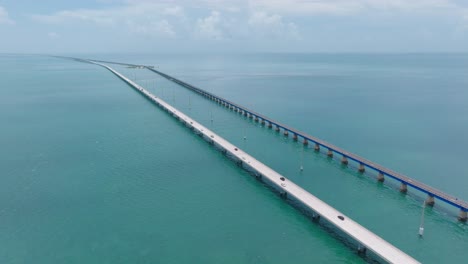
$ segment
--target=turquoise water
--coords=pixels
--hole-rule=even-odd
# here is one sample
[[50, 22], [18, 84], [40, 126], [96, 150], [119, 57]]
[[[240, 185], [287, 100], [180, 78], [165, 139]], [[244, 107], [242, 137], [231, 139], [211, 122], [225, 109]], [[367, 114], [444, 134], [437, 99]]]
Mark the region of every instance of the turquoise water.
[[[312, 222], [171, 117], [164, 113], [103, 68], [54, 58], [0, 55], [0, 106], [0, 164], [2, 179], [0, 186], [0, 263], [353, 263], [365, 262], [339, 239]], [[468, 55], [376, 55], [260, 54], [238, 55], [109, 55], [93, 54], [85, 57], [158, 65], [159, 69], [229, 99], [466, 200], [468, 180], [465, 166], [468, 128], [467, 77]], [[188, 91], [148, 71], [115, 66], [120, 71], [226, 138], [423, 263], [443, 263], [462, 262], [468, 258], [468, 225], [455, 221], [456, 210], [439, 206], [425, 209], [425, 237], [419, 240], [417, 233], [420, 223], [422, 196], [411, 190], [408, 196], [398, 194], [393, 183], [377, 184], [374, 178], [359, 174], [280, 135]]]

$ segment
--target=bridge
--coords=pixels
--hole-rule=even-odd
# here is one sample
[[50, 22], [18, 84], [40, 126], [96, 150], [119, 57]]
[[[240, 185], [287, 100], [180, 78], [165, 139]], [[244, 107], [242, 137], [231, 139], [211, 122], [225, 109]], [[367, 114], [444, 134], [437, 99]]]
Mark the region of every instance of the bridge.
[[[400, 183], [400, 192], [407, 193], [409, 186], [427, 195], [427, 197], [425, 201], [426, 205], [433, 206], [435, 203], [435, 198], [460, 210], [458, 216], [458, 220], [464, 222], [468, 221], [468, 202], [464, 201], [421, 182], [371, 161], [311, 135], [288, 126], [238, 104], [223, 98], [200, 88], [194, 86], [174, 77], [157, 70], [152, 66], [97, 60], [89, 60], [95, 62], [108, 63], [139, 68], [145, 68], [177, 84], [218, 103], [254, 120], [255, 122], [259, 122], [263, 125], [267, 124], [268, 128], [273, 128], [280, 133], [281, 129], [286, 137], [291, 134], [294, 140], [301, 138], [304, 145], [313, 144], [316, 151], [320, 151], [321, 148], [325, 148], [327, 157], [332, 157], [336, 154], [341, 156], [341, 163], [347, 166], [350, 160], [356, 163], [359, 172], [364, 173], [368, 168], [378, 174], [377, 181], [384, 182], [386, 177], [393, 179]], [[77, 60], [81, 59], [71, 58]]]
[[288, 179], [267, 166], [207, 128], [156, 96], [107, 65], [95, 61], [79, 60], [80, 61], [95, 64], [104, 67], [148, 99], [183, 123], [196, 133], [200, 135], [207, 141], [219, 148], [225, 154], [236, 160], [245, 169], [253, 170], [257, 178], [269, 183], [279, 190], [283, 197], [289, 196], [294, 198], [311, 210], [316, 213], [314, 217], [316, 220], [323, 219], [356, 241], [359, 245], [358, 251], [361, 253], [366, 253], [367, 249], [383, 260], [389, 263], [405, 263], [410, 264], [419, 262], [413, 258], [343, 214], [300, 187]]

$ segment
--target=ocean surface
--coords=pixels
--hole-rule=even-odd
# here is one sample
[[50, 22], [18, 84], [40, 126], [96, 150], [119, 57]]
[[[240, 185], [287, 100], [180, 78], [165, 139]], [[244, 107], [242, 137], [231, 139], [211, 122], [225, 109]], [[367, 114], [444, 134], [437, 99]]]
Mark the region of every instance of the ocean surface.
[[[108, 71], [98, 66], [45, 56], [0, 54], [0, 263], [356, 263], [366, 262], [342, 237], [312, 221], [180, 123], [144, 98]], [[154, 65], [157, 69], [390, 168], [464, 200], [468, 200], [468, 91], [468, 54], [84, 54], [74, 54], [79, 57]], [[360, 174], [286, 137], [241, 116], [144, 69], [134, 69], [114, 65], [114, 68], [189, 115], [394, 245], [423, 263], [464, 263], [468, 258], [468, 225], [457, 221], [458, 210], [436, 201], [436, 206], [423, 208], [424, 195], [410, 188], [407, 195], [398, 193], [398, 183], [389, 180], [379, 185], [372, 173]], [[423, 212], [425, 233], [423, 239], [417, 236]]]

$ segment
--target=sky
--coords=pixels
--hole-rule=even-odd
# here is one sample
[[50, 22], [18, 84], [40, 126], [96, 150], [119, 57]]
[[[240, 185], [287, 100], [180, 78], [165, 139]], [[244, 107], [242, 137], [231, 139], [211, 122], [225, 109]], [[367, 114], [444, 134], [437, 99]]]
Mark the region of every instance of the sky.
[[0, 0], [0, 53], [111, 53], [126, 52], [130, 53], [197, 52], [388, 52], [396, 53], [413, 52], [468, 52], [468, 0], [217, 0], [90, 0], [70, 1], [48, 0], [33, 1], [19, 0]]

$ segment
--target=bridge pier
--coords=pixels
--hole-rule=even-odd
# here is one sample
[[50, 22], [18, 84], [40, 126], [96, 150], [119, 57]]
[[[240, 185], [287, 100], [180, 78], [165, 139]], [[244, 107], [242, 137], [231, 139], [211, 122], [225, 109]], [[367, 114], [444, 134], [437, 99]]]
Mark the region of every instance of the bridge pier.
[[261, 124], [263, 127], [265, 125], [265, 121], [266, 120], [262, 119]]
[[251, 113], [249, 116], [250, 119], [253, 119], [253, 115]]
[[297, 134], [294, 133], [293, 136], [293, 140], [296, 141], [298, 140], [298, 138]]
[[399, 189], [401, 193], [407, 193], [407, 184], [402, 182], [400, 186], [400, 189]]
[[346, 156], [343, 156], [341, 160], [341, 162], [343, 165], [347, 165], [348, 164], [348, 160]]
[[332, 158], [333, 156], [333, 151], [330, 149], [328, 149], [327, 154], [328, 157]]
[[275, 131], [277, 132], [281, 131], [280, 130], [279, 126], [276, 126]]
[[314, 150], [316, 151], [320, 151], [320, 145], [317, 143], [315, 143]]
[[367, 251], [367, 248], [365, 246], [359, 245], [358, 248], [358, 254], [363, 255], [365, 255]]
[[255, 122], [259, 122], [259, 119], [256, 115], [255, 120]]
[[320, 219], [320, 215], [316, 213], [313, 213], [312, 218], [312, 219], [314, 222], [318, 222]]
[[304, 138], [303, 143], [303, 145], [307, 146], [309, 144], [307, 139]]
[[288, 134], [289, 134], [287, 130], [284, 130], [283, 134], [285, 135], [283, 136], [288, 136]]
[[361, 173], [365, 172], [365, 167], [363, 163], [360, 163], [359, 166], [358, 171]]
[[248, 115], [246, 111], [243, 111], [243, 114], [246, 118]]
[[272, 129], [270, 128], [272, 128], [272, 123], [270, 121], [268, 124], [268, 128]]
[[467, 222], [468, 218], [468, 211], [463, 211], [465, 210], [461, 209], [458, 217], [458, 220], [462, 222]]
[[287, 192], [285, 191], [280, 191], [280, 197], [284, 199], [287, 199]]
[[435, 203], [434, 196], [430, 194], [429, 194], [425, 201], [425, 204], [429, 206], [433, 206]]
[[377, 179], [379, 182], [384, 182], [385, 178], [384, 179], [384, 174], [381, 172], [379, 172]]

